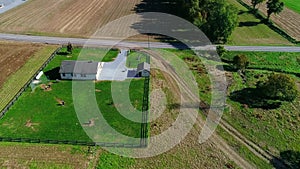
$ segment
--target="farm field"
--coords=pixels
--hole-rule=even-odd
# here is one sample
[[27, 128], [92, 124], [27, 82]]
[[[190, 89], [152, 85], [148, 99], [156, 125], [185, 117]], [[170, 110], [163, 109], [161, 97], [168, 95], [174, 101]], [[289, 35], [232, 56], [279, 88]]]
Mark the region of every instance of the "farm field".
[[[84, 131], [77, 118], [72, 99], [72, 81], [66, 81], [62, 80], [58, 82], [56, 80], [61, 61], [66, 60], [76, 60], [80, 52], [80, 59], [98, 60], [98, 61], [102, 60], [112, 61], [119, 52], [115, 50], [109, 51], [107, 55], [106, 50], [91, 48], [86, 49], [74, 48], [73, 53], [71, 54], [66, 54], [64, 47], [58, 54], [48, 65], [44, 70], [45, 74], [50, 80], [43, 76], [43, 84], [51, 84], [51, 91], [42, 90], [42, 86], [37, 86], [33, 92], [29, 86], [17, 101], [0, 121], [0, 136], [14, 138], [18, 137], [27, 138], [58, 140], [70, 140], [91, 141]], [[103, 116], [114, 129], [126, 135], [139, 138], [140, 136], [141, 125], [130, 121], [121, 116], [116, 109], [112, 100], [111, 91], [111, 81], [95, 82], [95, 92], [97, 98], [97, 102]], [[141, 109], [144, 91], [144, 80], [141, 79], [131, 81], [129, 90], [130, 96], [137, 109]], [[58, 100], [65, 100], [65, 106], [60, 106]], [[90, 119], [94, 124], [98, 121], [95, 119]], [[123, 82], [115, 82], [118, 83], [125, 83]], [[94, 56], [101, 56], [97, 58]], [[127, 126], [125, 130], [124, 126]]]
[[239, 24], [237, 28], [236, 28], [231, 36], [231, 41], [229, 41], [230, 46], [231, 45], [292, 45], [289, 41], [277, 33], [275, 32], [266, 25], [263, 23], [252, 14], [247, 11], [249, 10], [240, 4], [235, 0], [227, 0], [228, 2], [238, 8], [239, 12], [239, 14], [238, 18]]
[[[280, 14], [276, 15], [272, 15], [270, 19], [277, 25], [285, 31], [285, 32], [298, 41], [300, 40], [300, 14], [295, 12], [294, 11], [290, 9], [285, 7], [283, 11]], [[259, 6], [259, 10], [266, 16], [267, 16], [267, 9], [265, 8], [266, 4], [264, 3]], [[242, 0], [249, 5], [251, 4], [251, 0]], [[298, 2], [297, 4], [299, 4]]]
[[35, 1], [30, 1], [18, 7], [0, 15], [0, 32], [29, 34], [36, 35], [61, 36], [82, 37], [86, 38], [91, 36], [95, 31], [109, 22], [134, 12], [135, 6], [142, 0], [130, 0], [126, 1], [122, 0], [94, 0], [87, 2], [83, 0], [66, 0], [62, 1], [52, 0], [47, 1], [39, 0], [33, 0]]
[[[0, 157], [0, 168], [60, 168], [64, 169], [77, 168], [87, 168], [92, 166], [94, 162], [95, 154], [88, 152], [88, 147], [79, 146], [63, 145], [50, 145], [38, 144], [16, 143], [0, 143], [0, 150], [1, 148]], [[94, 147], [92, 150], [94, 151]]]
[[0, 51], [0, 61], [1, 65], [0, 72], [1, 73], [0, 80], [0, 98], [1, 96], [0, 105], [0, 111], [4, 108], [14, 96], [25, 84], [50, 56], [55, 50], [58, 46], [43, 45], [24, 43], [12, 42], [6, 41], [2, 41], [0, 44], [1, 46]]
[[300, 5], [298, 1], [296, 0], [283, 0], [283, 1], [285, 4], [287, 8], [291, 9], [296, 12], [300, 14]]

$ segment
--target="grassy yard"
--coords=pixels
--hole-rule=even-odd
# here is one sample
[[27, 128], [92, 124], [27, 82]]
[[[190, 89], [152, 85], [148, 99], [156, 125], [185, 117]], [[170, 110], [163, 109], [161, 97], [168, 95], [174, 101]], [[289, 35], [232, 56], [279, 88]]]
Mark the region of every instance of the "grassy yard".
[[283, 1], [285, 4], [285, 6], [291, 9], [300, 14], [300, 4], [298, 0], [283, 0]]
[[129, 68], [137, 68], [138, 64], [143, 62], [147, 62], [147, 58], [148, 56], [144, 53], [136, 51], [131, 51], [131, 52], [128, 56], [126, 62], [126, 66]]
[[233, 45], [292, 45], [290, 42], [272, 30], [266, 25], [264, 24], [252, 14], [248, 12], [248, 11], [245, 7], [240, 4], [235, 0], [227, 0], [228, 2], [238, 8], [239, 12], [239, 18], [238, 16], [239, 25], [234, 31], [228, 44]]
[[[11, 108], [0, 122], [0, 136], [5, 137], [18, 137], [61, 140], [77, 140], [90, 141], [79, 122], [74, 107], [72, 97], [72, 81], [66, 81], [62, 80], [58, 82], [54, 80], [45, 80], [43, 84], [51, 84], [51, 91], [46, 91], [41, 88], [38, 85], [33, 93], [30, 87], [26, 89], [26, 90], [15, 104]], [[95, 91], [98, 105], [102, 114], [109, 124], [116, 130], [126, 135], [134, 137], [139, 137], [141, 124], [137, 123], [131, 122], [119, 114], [113, 103], [111, 93], [111, 81], [95, 82], [95, 88], [99, 91]], [[99, 60], [99, 58], [95, 59], [93, 55], [98, 56], [101, 51], [100, 49], [85, 49], [75, 48], [72, 55], [65, 54], [63, 51], [52, 60], [44, 70], [45, 73], [48, 77], [56, 75], [61, 62], [64, 60], [72, 60], [77, 59], [79, 53], [83, 54], [83, 58], [89, 58], [89, 60]], [[144, 80], [142, 79], [131, 81], [129, 89], [130, 97], [132, 103], [137, 109], [141, 109], [142, 104]], [[110, 58], [109, 61], [115, 57], [117, 53], [116, 50], [108, 53], [104, 58]], [[65, 100], [65, 106], [60, 106], [58, 100]], [[102, 54], [107, 51], [102, 50]], [[118, 83], [126, 83], [124, 82], [115, 82]]]

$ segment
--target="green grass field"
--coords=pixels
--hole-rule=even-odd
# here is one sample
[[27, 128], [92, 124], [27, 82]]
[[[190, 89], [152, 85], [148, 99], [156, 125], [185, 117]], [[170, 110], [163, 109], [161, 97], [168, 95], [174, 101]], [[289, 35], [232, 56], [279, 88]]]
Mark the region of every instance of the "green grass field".
[[128, 56], [126, 62], [126, 66], [129, 68], [137, 68], [137, 66], [139, 63], [146, 62], [147, 60], [147, 55], [141, 52], [135, 51], [131, 51], [131, 52]]
[[300, 73], [300, 53], [274, 52], [229, 52], [228, 54], [224, 55], [223, 59], [229, 60], [229, 61], [233, 59], [233, 57], [239, 54], [246, 55], [250, 63], [249, 68], [254, 69], [267, 70], [280, 72], [293, 73], [291, 74], [296, 73], [294, 74]]
[[291, 9], [300, 14], [300, 4], [298, 0], [282, 0], [285, 4], [286, 7]]
[[[11, 108], [0, 122], [0, 137], [14, 137], [47, 139], [60, 140], [77, 140], [90, 141], [79, 122], [74, 107], [72, 97], [72, 81], [66, 81], [62, 80], [58, 82], [49, 80], [51, 81], [44, 81], [45, 84], [52, 82], [50, 91], [44, 91], [38, 85], [33, 93], [31, 88], [27, 88], [15, 104]], [[102, 114], [109, 124], [116, 130], [126, 135], [139, 138], [140, 134], [141, 127], [140, 123], [135, 123], [128, 120], [119, 114], [113, 103], [111, 93], [111, 82], [109, 81], [95, 83], [95, 87], [99, 92], [95, 91], [97, 102]], [[85, 49], [75, 48], [72, 55], [66, 55], [62, 53], [53, 59], [44, 70], [46, 76], [48, 71], [52, 71], [51, 73], [53, 76], [53, 71], [58, 69], [62, 60], [72, 60], [77, 59], [77, 57], [80, 52], [85, 54], [84, 58], [93, 59], [92, 55], [94, 54], [98, 56], [100, 49]], [[136, 80], [132, 80], [130, 84], [129, 91], [130, 96], [133, 106], [140, 110], [142, 105], [144, 89], [144, 79], [140, 79]], [[103, 58], [109, 56], [107, 60], [113, 60], [117, 52], [114, 51]], [[66, 102], [65, 106], [59, 106], [57, 100], [63, 100]], [[126, 82], [115, 82], [121, 84]], [[81, 51], [86, 50], [85, 53]]]
[[[280, 106], [268, 109], [259, 107], [252, 107], [252, 103], [248, 103], [245, 105], [243, 97], [238, 100], [232, 99], [229, 97], [227, 102], [230, 106], [231, 111], [226, 111], [223, 116], [223, 118], [236, 128], [245, 136], [259, 145], [266, 150], [278, 155], [282, 152], [290, 150], [296, 151], [300, 151], [300, 145], [297, 143], [300, 138], [299, 126], [300, 118], [300, 106], [299, 102], [300, 100], [299, 96], [294, 102], [282, 102]], [[250, 69], [246, 71], [247, 80], [245, 84], [237, 72], [232, 72], [232, 81], [229, 88], [229, 93], [240, 91], [246, 88], [255, 88], [255, 84], [261, 79], [265, 78], [269, 74], [273, 72], [285, 72], [295, 79], [298, 84], [300, 80], [300, 78], [292, 74], [299, 74], [300, 72], [299, 53], [262, 52], [229, 52], [224, 58], [231, 61], [233, 57], [238, 54], [245, 54], [248, 58], [250, 62]], [[242, 95], [246, 97], [246, 93]], [[255, 102], [259, 103], [259, 99]]]
[[260, 23], [260, 20], [256, 18], [253, 14], [249, 13], [247, 9], [236, 1], [237, 0], [227, 0], [228, 2], [238, 8], [239, 12], [239, 18], [238, 16], [239, 25], [234, 31], [232, 35], [231, 36], [231, 40], [227, 43], [230, 45], [292, 45], [290, 42], [272, 30], [266, 25], [262, 23]]

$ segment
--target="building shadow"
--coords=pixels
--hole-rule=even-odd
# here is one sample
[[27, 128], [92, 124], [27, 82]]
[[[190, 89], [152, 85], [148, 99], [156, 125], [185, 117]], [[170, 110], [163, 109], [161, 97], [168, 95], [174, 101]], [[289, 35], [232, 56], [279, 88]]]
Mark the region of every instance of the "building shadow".
[[59, 72], [60, 68], [61, 67], [57, 67], [48, 71], [44, 72], [45, 76], [50, 80], [62, 79], [61, 78]]

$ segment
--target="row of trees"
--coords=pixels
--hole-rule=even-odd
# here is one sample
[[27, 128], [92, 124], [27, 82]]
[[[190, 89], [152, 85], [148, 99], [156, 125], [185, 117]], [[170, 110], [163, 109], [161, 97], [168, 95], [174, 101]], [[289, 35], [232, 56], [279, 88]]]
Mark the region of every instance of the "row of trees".
[[[266, 4], [267, 4], [267, 17], [268, 21], [272, 13], [277, 14], [278, 14], [282, 11], [284, 7], [284, 3], [279, 0], [268, 0]], [[251, 0], [251, 3], [254, 11], [258, 10], [257, 9], [256, 6], [259, 4], [263, 3], [266, 0]]]
[[203, 31], [213, 43], [226, 43], [235, 28], [238, 24], [238, 10], [232, 5], [228, 3], [224, 0], [177, 0], [177, 11], [180, 11], [180, 16], [185, 18], [193, 23]]

